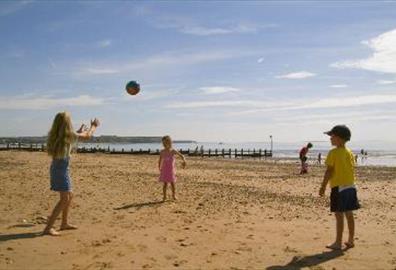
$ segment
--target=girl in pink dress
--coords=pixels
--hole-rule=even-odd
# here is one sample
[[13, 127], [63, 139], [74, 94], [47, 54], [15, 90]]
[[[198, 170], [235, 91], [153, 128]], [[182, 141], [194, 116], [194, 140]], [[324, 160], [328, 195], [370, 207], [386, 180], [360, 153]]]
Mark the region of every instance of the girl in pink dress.
[[172, 195], [173, 200], [177, 200], [175, 193], [175, 184], [176, 180], [175, 169], [175, 155], [176, 155], [182, 158], [182, 168], [185, 168], [186, 164], [185, 157], [181, 153], [176, 150], [172, 148], [172, 141], [170, 136], [163, 136], [162, 141], [164, 148], [160, 153], [159, 162], [159, 166], [160, 174], [159, 181], [163, 183], [163, 201], [166, 201], [167, 195], [167, 189], [168, 183], [171, 183]]

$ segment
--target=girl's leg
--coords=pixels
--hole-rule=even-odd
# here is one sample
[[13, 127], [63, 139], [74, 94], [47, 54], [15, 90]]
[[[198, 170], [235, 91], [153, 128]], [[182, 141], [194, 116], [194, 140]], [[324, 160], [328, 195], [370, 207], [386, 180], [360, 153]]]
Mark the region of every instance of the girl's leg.
[[62, 218], [61, 230], [64, 230], [77, 229], [77, 227], [68, 223], [68, 214], [72, 199], [73, 195], [73, 193], [71, 192], [67, 192], [68, 194], [68, 199], [66, 204], [64, 208], [63, 207]]
[[338, 250], [341, 249], [342, 245], [342, 237], [344, 225], [344, 221], [343, 216], [344, 216], [343, 212], [335, 212], [336, 222], [336, 239], [334, 243], [326, 246], [326, 247], [334, 250]]
[[354, 247], [354, 237], [355, 227], [354, 216], [352, 211], [349, 211], [345, 213], [345, 214], [347, 221], [348, 226], [349, 234], [348, 242], [345, 242], [345, 245], [348, 247], [346, 248], [350, 248]]
[[177, 200], [177, 198], [175, 194], [175, 183], [171, 183], [172, 195], [173, 200]]
[[43, 233], [55, 236], [60, 235], [60, 233], [56, 231], [53, 227], [54, 224], [61, 211], [63, 210], [67, 203], [68, 199], [68, 192], [59, 192], [60, 194], [60, 199], [59, 201], [56, 205], [51, 214], [51, 215], [48, 220], [47, 225], [44, 230]]
[[167, 193], [166, 195], [167, 191], [167, 183], [164, 183], [163, 186], [163, 202], [165, 202], [167, 197]]

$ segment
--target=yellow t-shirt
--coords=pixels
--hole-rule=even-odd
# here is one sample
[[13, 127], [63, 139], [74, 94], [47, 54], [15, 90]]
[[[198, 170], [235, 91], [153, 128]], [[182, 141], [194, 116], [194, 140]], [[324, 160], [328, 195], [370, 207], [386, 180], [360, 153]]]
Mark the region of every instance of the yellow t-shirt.
[[354, 170], [355, 164], [354, 155], [351, 150], [345, 147], [338, 147], [331, 150], [328, 154], [326, 158], [325, 164], [329, 167], [334, 168], [330, 180], [330, 184], [331, 188], [338, 186], [342, 186], [353, 185], [355, 181], [355, 176]]

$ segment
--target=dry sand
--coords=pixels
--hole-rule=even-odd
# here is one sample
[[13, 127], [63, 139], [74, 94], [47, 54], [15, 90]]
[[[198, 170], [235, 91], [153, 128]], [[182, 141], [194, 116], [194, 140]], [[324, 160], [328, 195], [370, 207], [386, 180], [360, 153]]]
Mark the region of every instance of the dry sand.
[[317, 194], [324, 171], [324, 166], [313, 166], [309, 175], [300, 176], [298, 163], [288, 164], [261, 160], [189, 159], [187, 169], [178, 171], [177, 189], [179, 201], [161, 203], [161, 186], [157, 181], [157, 156], [142, 156], [87, 154], [73, 155], [71, 169], [75, 196], [70, 215], [71, 222], [79, 226], [79, 230], [63, 232], [62, 237], [40, 236], [45, 220], [57, 201], [58, 194], [49, 190], [48, 168], [50, 160], [45, 153], [11, 152], [0, 152], [0, 269], [218, 269], [396, 269], [396, 168], [358, 167], [357, 174], [359, 190], [358, 195], [363, 208], [356, 212], [356, 247], [343, 252], [331, 252], [323, 247], [334, 239], [335, 221], [328, 208], [328, 198], [319, 198]]

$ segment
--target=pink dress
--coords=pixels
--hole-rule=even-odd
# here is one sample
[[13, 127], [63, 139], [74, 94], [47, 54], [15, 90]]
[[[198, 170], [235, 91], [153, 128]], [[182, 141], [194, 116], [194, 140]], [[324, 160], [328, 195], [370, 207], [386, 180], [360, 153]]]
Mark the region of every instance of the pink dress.
[[162, 161], [159, 180], [160, 182], [169, 183], [173, 183], [176, 181], [175, 170], [175, 160], [174, 153], [166, 151], [163, 151], [161, 154]]

